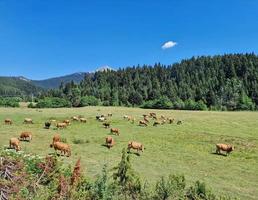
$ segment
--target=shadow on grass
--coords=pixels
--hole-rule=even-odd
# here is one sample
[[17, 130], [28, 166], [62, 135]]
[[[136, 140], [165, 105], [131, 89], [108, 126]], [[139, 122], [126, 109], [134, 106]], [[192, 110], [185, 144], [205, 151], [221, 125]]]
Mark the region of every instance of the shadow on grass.
[[211, 154], [219, 156], [222, 156], [227, 157], [227, 155], [225, 154], [220, 154], [222, 153], [219, 154], [215, 152], [211, 152]]
[[133, 154], [137, 156], [140, 156], [140, 153], [134, 152], [128, 152], [130, 151], [126, 152], [129, 154]]

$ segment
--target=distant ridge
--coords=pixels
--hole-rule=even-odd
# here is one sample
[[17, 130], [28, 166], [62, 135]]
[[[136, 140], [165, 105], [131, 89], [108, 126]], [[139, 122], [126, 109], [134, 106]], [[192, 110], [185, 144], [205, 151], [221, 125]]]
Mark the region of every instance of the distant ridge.
[[82, 81], [86, 75], [90, 73], [82, 72], [77, 72], [79, 73], [75, 73], [63, 76], [51, 78], [43, 80], [31, 80], [34, 85], [47, 89], [49, 89], [58, 88], [63, 81], [64, 85], [66, 83], [73, 81], [76, 83], [78, 83]]

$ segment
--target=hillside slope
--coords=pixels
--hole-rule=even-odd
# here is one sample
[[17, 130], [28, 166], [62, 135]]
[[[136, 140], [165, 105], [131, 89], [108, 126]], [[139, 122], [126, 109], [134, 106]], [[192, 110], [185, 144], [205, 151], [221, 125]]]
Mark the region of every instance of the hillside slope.
[[74, 73], [69, 75], [57, 77], [47, 79], [43, 80], [32, 80], [32, 83], [36, 85], [37, 86], [48, 89], [57, 88], [58, 88], [63, 81], [64, 84], [73, 81], [74, 83], [78, 83], [82, 81], [87, 73], [82, 72], [80, 73]]
[[29, 95], [33, 94], [35, 95], [42, 91], [42, 88], [36, 86], [29, 80], [23, 77], [2, 77], [4, 76], [0, 77], [0, 95], [3, 96], [14, 96]]

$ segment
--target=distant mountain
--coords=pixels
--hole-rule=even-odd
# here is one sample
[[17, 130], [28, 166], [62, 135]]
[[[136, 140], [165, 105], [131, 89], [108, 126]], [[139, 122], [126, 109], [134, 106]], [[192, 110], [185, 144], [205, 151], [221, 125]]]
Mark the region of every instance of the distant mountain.
[[115, 71], [115, 70], [108, 66], [103, 66], [99, 68], [95, 71], [98, 72], [111, 71]]
[[[41, 80], [31, 80], [27, 78], [22, 76], [12, 77], [8, 77], [0, 76], [0, 96], [14, 96], [25, 95], [36, 94], [41, 91], [45, 89], [51, 89], [58, 88], [62, 82], [65, 84], [69, 82], [74, 81], [74, 83], [80, 83], [84, 78], [87, 75], [93, 74], [95, 72], [89, 73], [91, 72], [77, 72], [79, 73], [75, 73], [63, 76], [57, 77]], [[115, 70], [108, 66], [104, 66], [99, 68], [94, 72], [100, 71], [101, 72], [110, 70], [111, 71], [115, 71]]]
[[36, 94], [43, 90], [43, 89], [33, 84], [30, 80], [26, 78], [21, 76], [19, 77], [5, 77], [1, 76], [0, 79], [0, 96], [18, 96], [27, 95]]
[[62, 82], [65, 83], [67, 83], [73, 81], [76, 83], [78, 83], [82, 81], [86, 75], [90, 73], [82, 72], [78, 72], [80, 73], [74, 73], [69, 75], [57, 77], [47, 79], [43, 80], [31, 80], [31, 82], [35, 85], [46, 89], [57, 88], [59, 87]]

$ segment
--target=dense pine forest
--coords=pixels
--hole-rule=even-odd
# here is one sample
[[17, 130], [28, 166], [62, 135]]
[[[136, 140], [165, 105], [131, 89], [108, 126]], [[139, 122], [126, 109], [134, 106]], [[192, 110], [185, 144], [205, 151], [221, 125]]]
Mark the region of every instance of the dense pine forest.
[[39, 101], [36, 107], [58, 107], [60, 103], [63, 106], [75, 106], [73, 107], [92, 105], [119, 106], [140, 106], [146, 108], [168, 108], [179, 109], [202, 110], [208, 109], [215, 110], [252, 110], [257, 109], [258, 101], [258, 56], [254, 54], [229, 54], [220, 56], [207, 56], [195, 57], [170, 65], [163, 65], [158, 63], [153, 66], [136, 66], [119, 69], [116, 71], [109, 70], [86, 75], [83, 81], [78, 84], [72, 82], [60, 85], [59, 89], [50, 90], [40, 95]]

